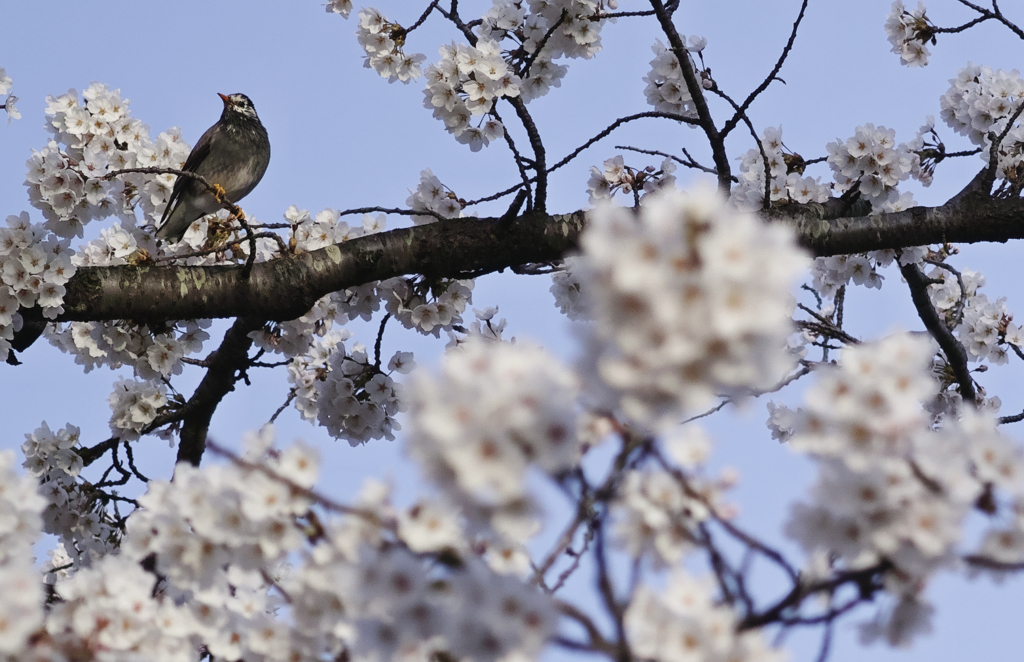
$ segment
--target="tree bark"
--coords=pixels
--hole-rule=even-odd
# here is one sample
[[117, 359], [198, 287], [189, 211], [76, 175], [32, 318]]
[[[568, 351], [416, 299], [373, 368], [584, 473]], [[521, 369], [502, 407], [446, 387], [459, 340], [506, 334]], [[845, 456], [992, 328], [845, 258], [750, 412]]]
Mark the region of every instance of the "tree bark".
[[[127, 320], [155, 324], [170, 320], [250, 316], [266, 320], [291, 320], [303, 314], [324, 294], [378, 280], [410, 274], [439, 278], [470, 277], [517, 266], [558, 260], [576, 250], [585, 221], [584, 211], [558, 215], [527, 214], [510, 221], [497, 218], [463, 218], [370, 235], [326, 248], [256, 264], [247, 278], [239, 266], [129, 266], [81, 268], [69, 282], [60, 321]], [[978, 195], [951, 205], [878, 215], [830, 217], [841, 213], [840, 203], [788, 205], [764, 212], [771, 221], [789, 223], [796, 229], [799, 242], [817, 257], [940, 243], [1003, 242], [1024, 237], [1024, 201], [1017, 199], [993, 199]]]

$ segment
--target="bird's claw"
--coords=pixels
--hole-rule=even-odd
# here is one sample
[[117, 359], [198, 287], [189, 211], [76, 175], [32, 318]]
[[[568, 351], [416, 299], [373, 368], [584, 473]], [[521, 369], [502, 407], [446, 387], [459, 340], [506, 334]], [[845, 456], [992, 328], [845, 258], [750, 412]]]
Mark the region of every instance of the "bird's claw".
[[218, 202], [223, 202], [226, 194], [225, 189], [221, 185], [217, 184], [213, 184], [213, 188], [214, 194]]

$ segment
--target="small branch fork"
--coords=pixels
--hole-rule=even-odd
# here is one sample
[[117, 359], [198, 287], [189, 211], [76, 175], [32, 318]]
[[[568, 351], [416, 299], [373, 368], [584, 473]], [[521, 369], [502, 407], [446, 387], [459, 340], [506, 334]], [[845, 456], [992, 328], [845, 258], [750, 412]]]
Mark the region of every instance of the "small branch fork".
[[913, 302], [923, 323], [928, 331], [937, 342], [942, 350], [957, 382], [959, 392], [965, 402], [976, 404], [978, 396], [967, 363], [967, 352], [940, 318], [928, 295], [927, 289], [930, 281], [916, 264], [900, 265], [901, 272], [908, 284]]
[[[176, 169], [151, 167], [144, 168], [128, 168], [109, 172], [101, 179], [110, 180], [124, 174], [171, 174], [193, 180], [203, 185], [215, 198], [241, 225], [245, 233], [249, 248], [247, 259], [242, 273], [246, 276], [250, 273], [256, 257], [256, 235], [248, 223], [244, 213], [239, 207], [225, 197], [225, 190], [218, 184], [212, 184], [204, 177], [195, 173]], [[223, 249], [213, 249], [209, 253], [218, 252]]]
[[992, 9], [990, 10], [973, 3], [967, 0], [957, 0], [963, 5], [979, 13], [979, 17], [964, 25], [956, 28], [936, 29], [935, 32], [940, 32], [951, 33], [960, 32], [974, 25], [987, 20], [995, 20], [1001, 23], [1009, 29], [1020, 38], [1024, 40], [1024, 29], [1023, 29], [1007, 19], [1002, 13], [997, 0], [992, 0]]

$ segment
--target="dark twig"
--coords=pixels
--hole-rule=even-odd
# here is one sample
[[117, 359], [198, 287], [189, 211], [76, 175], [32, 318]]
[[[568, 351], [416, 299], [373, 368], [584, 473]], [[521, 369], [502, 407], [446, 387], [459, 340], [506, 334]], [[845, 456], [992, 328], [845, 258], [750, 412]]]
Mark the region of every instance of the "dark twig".
[[712, 151], [713, 158], [718, 175], [719, 189], [727, 196], [731, 185], [731, 169], [723, 138], [715, 127], [704, 93], [702, 85], [695, 72], [687, 50], [664, 5], [660, 0], [649, 0], [661, 26], [679, 63], [682, 75], [698, 116], [698, 124], [705, 133]]
[[977, 396], [967, 363], [967, 354], [965, 349], [941, 320], [930, 300], [927, 290], [929, 282], [919, 267], [914, 264], [900, 265], [901, 271], [910, 288], [912, 300], [925, 327], [937, 342], [945, 355], [957, 382], [959, 391], [964, 401], [972, 404], [976, 403]]
[[946, 270], [955, 276], [960, 290], [960, 296], [956, 305], [953, 310], [952, 321], [951, 325], [955, 328], [963, 320], [963, 313], [968, 299], [968, 295], [964, 281], [961, 272], [944, 262], [927, 258], [924, 258], [923, 261]]
[[136, 467], [134, 461], [134, 457], [131, 442], [127, 441], [124, 443], [129, 468], [136, 478], [148, 484], [149, 479], [143, 475], [139, 471]]
[[374, 370], [380, 373], [381, 359], [381, 349], [382, 341], [386, 325], [391, 317], [391, 313], [387, 313], [383, 317], [380, 323], [379, 329], [376, 337], [376, 341], [374, 346], [375, 356]]
[[985, 190], [990, 190], [996, 178], [998, 169], [998, 161], [999, 149], [1003, 141], [1012, 129], [1014, 124], [1024, 111], [1024, 101], [1018, 100], [1018, 107], [1008, 120], [1005, 127], [997, 137], [994, 132], [989, 132], [988, 137], [992, 142], [989, 153], [989, 162], [984, 179]]
[[998, 418], [997, 422], [999, 425], [1018, 422], [1024, 420], [1024, 412], [1019, 414], [1003, 416]]
[[755, 129], [752, 122], [732, 98], [716, 86], [711, 91], [723, 98], [734, 108], [748, 128], [752, 136], [761, 156], [764, 170], [765, 183], [764, 187], [762, 208], [769, 208], [771, 205], [771, 187], [772, 183], [771, 166], [762, 142]]
[[[509, 131], [504, 129], [503, 136], [512, 153], [523, 184], [523, 189], [527, 194], [528, 203], [527, 208], [528, 211], [532, 210], [533, 204], [530, 187], [531, 178], [527, 172], [527, 167], [525, 161], [519, 152]], [[504, 123], [497, 111], [496, 107], [492, 107], [491, 114], [500, 122]]]
[[721, 131], [721, 135], [723, 139], [734, 129], [739, 121], [753, 102], [776, 78], [794, 45], [798, 30], [803, 18], [808, 4], [808, 0], [803, 0], [798, 16], [793, 25], [790, 36], [778, 60], [770, 73], [762, 82], [736, 109], [735, 115], [725, 123]]
[[998, 0], [993, 0], [993, 10], [986, 9], [966, 0], [957, 0], [962, 4], [974, 10], [986, 18], [992, 18], [1002, 23], [1015, 34], [1022, 39], [1024, 39], [1024, 31], [1020, 27], [1006, 19], [1003, 15], [998, 6]]
[[433, 0], [419, 18], [408, 28], [404, 29], [404, 34], [410, 33], [422, 25], [427, 19], [430, 13], [436, 8], [440, 0]]
[[[646, 111], [618, 119], [582, 145], [571, 152], [545, 172], [550, 173], [566, 165], [574, 159], [585, 150], [597, 142], [611, 134], [617, 128], [623, 124], [643, 118], [660, 118], [671, 119], [690, 124], [696, 125], [697, 121], [692, 118], [680, 114], [655, 111]], [[469, 206], [499, 199], [522, 188], [524, 184], [520, 183], [491, 195], [465, 202]], [[530, 183], [536, 181], [536, 177], [530, 179]]]
[[[615, 145], [614, 148], [624, 150], [631, 151], [654, 156], [661, 156], [672, 160], [686, 167], [702, 171], [710, 174], [717, 175], [716, 171], [695, 161], [685, 148], [681, 149], [686, 159], [657, 150], [651, 150], [621, 145]], [[738, 178], [734, 176], [732, 178], [733, 183], [738, 182]]]
[[567, 10], [563, 10], [559, 18], [549, 29], [538, 43], [535, 50], [525, 62], [521, 72], [519, 74], [521, 78], [525, 80], [529, 77], [530, 71], [534, 63], [539, 56], [549, 39], [564, 22], [568, 15]]
[[533, 207], [535, 211], [542, 214], [546, 212], [547, 178], [548, 172], [546, 168], [546, 152], [538, 129], [525, 103], [521, 97], [504, 97], [515, 110], [525, 130], [534, 153], [533, 166], [536, 173], [535, 182], [534, 202]]
[[1024, 563], [1015, 563], [1003, 562], [980, 555], [969, 555], [962, 558], [969, 565], [992, 570], [1007, 571], [1016, 571], [1014, 572], [1024, 571]]
[[289, 394], [285, 401], [274, 413], [269, 420], [268, 423], [274, 423], [280, 415], [296, 397], [296, 389], [292, 388], [289, 392]]

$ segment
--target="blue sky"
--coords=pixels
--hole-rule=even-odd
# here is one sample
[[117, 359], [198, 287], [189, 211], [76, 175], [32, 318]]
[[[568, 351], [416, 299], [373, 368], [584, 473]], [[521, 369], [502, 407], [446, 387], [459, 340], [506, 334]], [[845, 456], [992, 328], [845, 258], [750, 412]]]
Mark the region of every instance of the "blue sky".
[[[134, 115], [150, 125], [153, 134], [177, 125], [191, 144], [218, 118], [222, 105], [216, 93], [244, 92], [253, 100], [273, 143], [273, 158], [263, 182], [242, 204], [248, 215], [276, 222], [291, 203], [314, 212], [326, 207], [401, 206], [426, 166], [464, 199], [507, 188], [518, 176], [502, 142], [475, 154], [454, 141], [421, 105], [421, 84], [390, 85], [362, 65], [354, 21], [327, 14], [317, 1], [247, 1], [146, 3], [112, 0], [105, 2], [7, 3], [0, 63], [13, 79], [23, 119], [0, 128], [0, 215], [31, 211], [22, 181], [29, 150], [45, 146], [43, 99], [98, 80], [122, 91]], [[967, 61], [1010, 69], [1019, 61], [1023, 45], [1004, 28], [987, 24], [962, 35], [941, 35], [927, 69], [906, 69], [889, 50], [882, 27], [890, 2], [815, 0], [812, 4], [788, 65], [749, 113], [757, 129], [782, 124], [786, 145], [808, 158], [825, 155], [825, 142], [850, 136], [857, 125], [869, 122], [895, 128], [898, 141], [910, 140], [926, 115], [938, 115], [938, 98]], [[572, 61], [562, 86], [531, 105], [550, 155], [560, 158], [618, 117], [647, 110], [642, 93], [655, 32], [650, 19], [628, 19], [604, 28], [605, 51], [588, 62]], [[903, 660], [1016, 659], [1024, 644], [1019, 612], [1024, 583], [1013, 579], [996, 588], [990, 581], [941, 576], [928, 592], [938, 607], [934, 632], [907, 651], [859, 648], [852, 623], [868, 613], [848, 619], [838, 630], [831, 660]], [[104, 368], [84, 376], [67, 356], [41, 342], [22, 355], [23, 367], [0, 366], [1, 448], [15, 448], [44, 419], [54, 428], [69, 422], [81, 426], [86, 444], [106, 439], [110, 383], [118, 376]], [[784, 546], [779, 527], [789, 503], [804, 493], [813, 476], [809, 465], [772, 441], [762, 424], [767, 416], [761, 399], [738, 413], [730, 409], [708, 425], [717, 440], [716, 466], [737, 466], [742, 479], [733, 496], [741, 509], [741, 524]], [[772, 68], [800, 5], [796, 0], [685, 2], [675, 18], [681, 32], [709, 38], [705, 58], [721, 88], [741, 99]], [[339, 497], [352, 496], [364, 476], [392, 475], [403, 499], [415, 495], [416, 473], [402, 458], [401, 439], [353, 449], [305, 423], [291, 409], [280, 418], [279, 440], [301, 437], [321, 447], [325, 462], [323, 489]], [[500, 275], [481, 279], [473, 296], [476, 308], [497, 304], [510, 325], [506, 335], [534, 339], [570, 360], [576, 348], [573, 333], [548, 294], [549, 278]], [[697, 130], [648, 119], [623, 128], [552, 177], [549, 210], [570, 211], [586, 206], [587, 169], [616, 154], [619, 143], [675, 153], [684, 146], [702, 162], [711, 162]], [[214, 418], [210, 436], [227, 445], [266, 420], [287, 395], [287, 382], [280, 372], [254, 375], [253, 386], [230, 394]], [[898, 273], [888, 273], [882, 290], [850, 292], [847, 316], [853, 332], [870, 339], [895, 328], [920, 329]], [[1007, 297], [1010, 310], [1024, 309], [1015, 244], [966, 247], [953, 263], [985, 272], [989, 298]], [[973, 158], [941, 165], [931, 189], [911, 188], [920, 204], [939, 204], [956, 192], [982, 165]], [[393, 329], [385, 337], [384, 352], [412, 349], [420, 364], [434, 364], [444, 343]], [[1019, 370], [1014, 366], [983, 374], [982, 382], [1003, 399], [1005, 414], [1024, 410], [1024, 392], [1012, 386]], [[435, 60], [438, 46], [460, 36], [436, 17], [409, 38], [407, 48]], [[152, 438], [142, 443], [144, 472], [168, 476], [174, 451]], [[393, 20], [408, 25], [427, 3], [394, 0], [377, 6]], [[948, 27], [971, 17], [952, 0], [929, 3], [932, 19]], [[814, 659], [816, 636], [795, 635], [790, 639], [796, 660]], [[729, 141], [735, 157], [753, 146], [749, 135], [738, 129]], [[462, 3], [464, 16], [479, 16], [490, 3]], [[951, 151], [969, 147], [947, 130], [939, 129]], [[177, 388], [188, 394], [200, 376], [181, 378]], [[369, 328], [355, 325], [356, 339], [372, 344]], [[644, 8], [638, 0], [621, 0], [621, 10]], [[807, 174], [827, 176], [827, 165]], [[478, 212], [500, 214], [500, 204]], [[690, 172], [678, 172], [681, 183], [692, 179]], [[648, 164], [627, 155], [627, 164]], [[727, 115], [714, 105], [720, 124]], [[217, 331], [205, 349], [216, 347]]]

